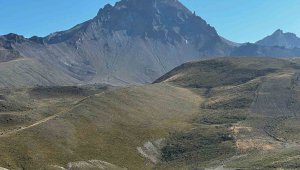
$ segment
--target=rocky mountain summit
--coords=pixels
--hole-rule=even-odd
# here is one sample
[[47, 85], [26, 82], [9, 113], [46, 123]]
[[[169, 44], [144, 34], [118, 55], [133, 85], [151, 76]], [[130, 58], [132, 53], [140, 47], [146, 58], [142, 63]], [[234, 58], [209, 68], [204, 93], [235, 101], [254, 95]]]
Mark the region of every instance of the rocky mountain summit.
[[1, 45], [3, 47], [7, 46], [11, 54], [18, 53], [20, 56], [36, 60], [43, 64], [59, 71], [73, 79], [77, 80], [84, 84], [89, 83], [105, 83], [117, 85], [136, 84], [148, 83], [181, 64], [188, 61], [204, 58], [228, 55], [231, 47], [222, 41], [214, 28], [209, 25], [202, 19], [191, 12], [177, 0], [122, 0], [113, 6], [108, 4], [104, 8], [100, 9], [96, 17], [88, 21], [78, 25], [66, 31], [57, 32], [45, 37], [33, 37], [28, 39], [14, 34], [6, 35], [1, 38], [5, 46]]
[[276, 46], [288, 48], [300, 48], [300, 39], [296, 34], [288, 32], [286, 33], [282, 32], [284, 31], [280, 29], [277, 29], [272, 35], [268, 36], [265, 38], [257, 42], [256, 43], [256, 44], [266, 46]]

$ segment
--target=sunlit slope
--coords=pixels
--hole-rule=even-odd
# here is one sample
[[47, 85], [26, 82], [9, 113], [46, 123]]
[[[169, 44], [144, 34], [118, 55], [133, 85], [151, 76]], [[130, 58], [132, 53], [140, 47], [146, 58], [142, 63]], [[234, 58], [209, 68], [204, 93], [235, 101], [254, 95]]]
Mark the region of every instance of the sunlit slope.
[[138, 169], [142, 167], [149, 169], [152, 165], [145, 159], [138, 154], [137, 147], [142, 146], [145, 142], [167, 137], [170, 132], [180, 131], [191, 128], [190, 119], [198, 113], [199, 105], [203, 99], [189, 90], [164, 84], [139, 87], [131, 87], [97, 94], [86, 98], [66, 112], [36, 126], [0, 138], [0, 164], [5, 167], [23, 167], [26, 169], [35, 169], [39, 167], [44, 167], [48, 165], [58, 165], [63, 166], [70, 162], [85, 160], [102, 160], [117, 165], [131, 169]]

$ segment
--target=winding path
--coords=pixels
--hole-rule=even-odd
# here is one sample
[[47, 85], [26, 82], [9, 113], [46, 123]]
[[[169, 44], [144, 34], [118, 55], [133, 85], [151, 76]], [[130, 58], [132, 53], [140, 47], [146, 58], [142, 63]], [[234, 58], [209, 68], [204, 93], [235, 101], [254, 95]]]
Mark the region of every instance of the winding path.
[[[0, 132], [3, 134], [0, 134], [0, 138], [2, 137], [6, 137], [11, 135], [25, 130], [28, 129], [35, 127], [39, 125], [47, 122], [54, 119], [59, 116], [65, 114], [63, 113], [67, 113], [71, 111], [75, 108], [77, 107], [77, 105], [94, 95], [90, 95], [92, 96], [88, 96], [78, 101], [73, 104], [74, 106], [68, 109], [66, 109], [51, 116], [45, 118], [34, 123], [30, 125], [21, 127], [11, 130], [9, 130], [5, 132]], [[104, 93], [104, 92], [100, 93], [97, 95]]]

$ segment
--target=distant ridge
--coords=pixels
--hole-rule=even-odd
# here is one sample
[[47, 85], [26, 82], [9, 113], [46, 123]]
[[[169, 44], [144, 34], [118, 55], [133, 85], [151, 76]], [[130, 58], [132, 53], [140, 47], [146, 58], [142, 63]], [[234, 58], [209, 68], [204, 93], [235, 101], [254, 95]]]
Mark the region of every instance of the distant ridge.
[[266, 46], [278, 46], [288, 48], [300, 48], [300, 39], [296, 34], [288, 32], [286, 33], [282, 32], [284, 31], [280, 29], [277, 29], [272, 35], [268, 36], [265, 38], [256, 42], [256, 44]]

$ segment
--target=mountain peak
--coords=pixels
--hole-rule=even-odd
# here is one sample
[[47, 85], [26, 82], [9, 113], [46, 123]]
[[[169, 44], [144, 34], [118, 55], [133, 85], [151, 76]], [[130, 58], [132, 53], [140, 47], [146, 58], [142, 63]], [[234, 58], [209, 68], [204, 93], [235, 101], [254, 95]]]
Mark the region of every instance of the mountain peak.
[[[187, 9], [182, 3], [177, 0], [122, 0], [118, 2], [116, 2], [115, 7], [132, 6], [139, 6], [149, 4], [155, 5], [154, 6], [161, 3], [168, 4], [174, 7], [177, 7], [179, 9]], [[148, 6], [143, 6], [146, 7], [150, 7]]]
[[103, 14], [112, 10], [115, 10], [130, 9], [134, 11], [139, 10], [144, 10], [148, 11], [151, 10], [156, 9], [160, 6], [163, 5], [171, 7], [179, 11], [185, 12], [191, 14], [193, 13], [188, 9], [181, 3], [177, 0], [122, 0], [120, 1], [115, 3], [115, 5], [113, 6], [109, 4], [105, 5], [104, 8], [101, 8], [98, 13], [98, 16]]
[[[12, 49], [12, 44], [17, 43], [21, 43], [27, 40], [26, 39], [26, 38], [20, 35], [12, 33], [9, 33], [9, 34], [1, 36], [0, 37], [0, 49], [3, 48], [8, 49]], [[1, 61], [1, 57], [0, 59]]]
[[12, 33], [8, 33], [10, 34], [4, 35], [1, 37], [3, 38], [7, 41], [17, 43], [21, 42], [25, 40], [25, 37], [24, 36]]
[[118, 31], [124, 31], [130, 36], [140, 36], [144, 38], [151, 38], [169, 42], [180, 41], [189, 37], [194, 37], [206, 34], [209, 36], [215, 36], [217, 33], [214, 28], [209, 25], [201, 18], [195, 15], [181, 3], [177, 0], [121, 0], [113, 6], [109, 4], [107, 5], [99, 11], [97, 17], [93, 19], [102, 25], [101, 27], [111, 32]]
[[[42, 41], [38, 39], [34, 41], [41, 42], [50, 43], [52, 44], [67, 41], [76, 45], [75, 41], [79, 39], [87, 30], [98, 36], [104, 32], [112, 34], [117, 32], [120, 33], [124, 33], [131, 37], [140, 37], [147, 40], [148, 38], [170, 43], [192, 41], [200, 46], [205, 46], [205, 44], [220, 42], [222, 43], [215, 29], [208, 24], [200, 17], [195, 15], [180, 2], [177, 0], [121, 0], [113, 5], [109, 4], [100, 9], [96, 17], [84, 23], [78, 25], [69, 30], [55, 33], [48, 36]], [[203, 40], [211, 36], [211, 42], [199, 43], [199, 39]], [[94, 37], [94, 39], [101, 38], [99, 37]]]
[[277, 35], [275, 34], [279, 35], [277, 34], [283, 34], [283, 30], [279, 29], [278, 29], [272, 34], [275, 35], [273, 34]]
[[262, 45], [265, 46], [278, 46], [288, 48], [300, 48], [300, 38], [298, 38], [296, 34], [288, 32], [286, 33], [282, 32], [284, 31], [280, 29], [277, 29], [272, 35], [268, 36], [265, 38], [261, 40], [256, 42], [256, 44]]

